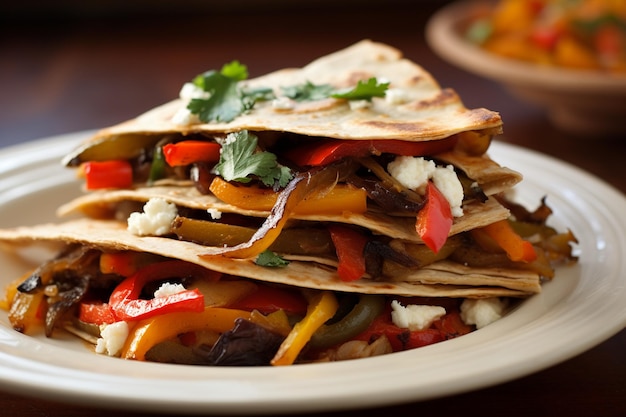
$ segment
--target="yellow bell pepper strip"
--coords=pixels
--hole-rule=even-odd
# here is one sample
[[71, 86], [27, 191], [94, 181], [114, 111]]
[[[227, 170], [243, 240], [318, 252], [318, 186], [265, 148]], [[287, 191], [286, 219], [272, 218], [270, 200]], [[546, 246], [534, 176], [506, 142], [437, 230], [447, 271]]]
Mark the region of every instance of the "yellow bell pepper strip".
[[[347, 184], [337, 184], [328, 192], [317, 194], [310, 198], [306, 198], [294, 209], [294, 213], [301, 214], [340, 214], [345, 212], [364, 213], [367, 209], [367, 192], [363, 189]], [[266, 211], [270, 211], [276, 204], [278, 193], [269, 188], [265, 188], [254, 186], [239, 186], [224, 180], [220, 177], [215, 177], [211, 183], [210, 190], [215, 196], [224, 202], [243, 209]]]
[[254, 258], [270, 247], [280, 234], [286, 223], [294, 213], [298, 205], [306, 198], [316, 194], [325, 192], [347, 173], [351, 168], [351, 164], [342, 164], [337, 166], [330, 166], [314, 171], [309, 171], [296, 175], [278, 195], [277, 200], [270, 214], [261, 226], [248, 241], [231, 247], [223, 247], [207, 248], [207, 252], [199, 256], [203, 258], [218, 256], [224, 256], [234, 258]]
[[501, 249], [505, 251], [507, 255], [512, 261], [521, 262], [531, 262], [538, 258], [534, 248], [530, 242], [523, 239], [514, 230], [508, 220], [505, 219], [477, 229], [477, 231], [483, 232], [497, 243]]
[[167, 144], [162, 147], [164, 157], [168, 165], [172, 167], [189, 165], [198, 162], [218, 162], [220, 157], [220, 151], [221, 147], [218, 143], [195, 140], [185, 140], [180, 142]]
[[10, 309], [8, 314], [8, 318], [14, 330], [23, 333], [32, 333], [36, 329], [43, 325], [47, 307], [46, 297], [44, 291], [37, 291], [30, 294], [17, 291], [12, 301]]
[[152, 347], [159, 343], [175, 337], [180, 334], [196, 331], [213, 331], [221, 333], [231, 330], [238, 318], [250, 319], [251, 313], [247, 311], [226, 308], [212, 307], [207, 307], [199, 312], [177, 312], [160, 315], [137, 322], [126, 341], [120, 356], [125, 359], [144, 360], [146, 352]]
[[182, 277], [191, 277], [211, 280], [212, 274], [203, 267], [183, 261], [174, 260], [155, 263], [142, 268], [133, 275], [123, 280], [113, 291], [109, 299], [109, 303], [118, 320], [130, 321], [144, 319], [156, 315], [182, 311], [200, 312], [204, 307], [204, 296], [198, 289], [184, 291], [166, 296], [149, 299], [138, 299], [144, 285], [149, 282], [169, 278]]
[[366, 272], [366, 264], [364, 252], [368, 239], [365, 235], [350, 227], [336, 224], [333, 224], [328, 226], [332, 241], [333, 241], [338, 259], [338, 266], [337, 271], [339, 276], [342, 281], [352, 281], [357, 280], [364, 276]]
[[353, 157], [358, 158], [385, 153], [408, 156], [416, 156], [433, 155], [450, 149], [455, 145], [457, 138], [453, 136], [442, 140], [415, 142], [396, 140], [342, 140], [330, 139], [318, 141], [295, 148], [287, 153], [286, 157], [301, 166], [323, 166], [339, 160], [345, 157]]
[[271, 361], [271, 365], [276, 366], [290, 365], [294, 363], [297, 357], [316, 331], [327, 321], [334, 316], [338, 308], [338, 303], [334, 294], [329, 291], [324, 291], [313, 294], [310, 298], [306, 316], [300, 322], [296, 323], [292, 330], [283, 342], [274, 357]]
[[416, 231], [425, 243], [433, 252], [438, 253], [445, 243], [448, 237], [453, 222], [453, 218], [449, 203], [443, 195], [430, 180], [427, 185], [425, 206], [418, 212], [416, 224]]
[[83, 163], [80, 168], [78, 175], [85, 178], [86, 189], [91, 190], [113, 188], [130, 188], [133, 183], [133, 172], [131, 162], [124, 160], [110, 160], [106, 161], [92, 161]]

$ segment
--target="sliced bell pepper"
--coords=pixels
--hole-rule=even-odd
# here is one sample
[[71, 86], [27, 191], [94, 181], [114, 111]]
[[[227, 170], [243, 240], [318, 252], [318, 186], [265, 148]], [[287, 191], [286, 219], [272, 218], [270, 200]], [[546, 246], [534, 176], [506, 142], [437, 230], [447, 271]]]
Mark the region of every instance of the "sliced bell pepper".
[[115, 274], [127, 277], [132, 275], [139, 269], [156, 260], [158, 256], [153, 254], [128, 251], [123, 251], [119, 252], [105, 252], [101, 254], [99, 263], [101, 272], [105, 274]]
[[334, 224], [328, 226], [329, 231], [335, 248], [338, 259], [338, 266], [337, 271], [341, 280], [346, 281], [352, 281], [357, 280], [364, 276], [366, 272], [366, 263], [364, 253], [365, 246], [367, 243], [368, 239], [365, 235], [354, 229], [346, 226]]
[[251, 312], [227, 308], [207, 307], [197, 312], [177, 312], [155, 316], [138, 322], [127, 339], [121, 353], [121, 357], [125, 359], [145, 360], [145, 354], [150, 348], [159, 343], [185, 333], [204, 330], [222, 333], [232, 329], [237, 318], [250, 319]]
[[264, 314], [269, 314], [281, 310], [290, 313], [302, 315], [306, 314], [307, 308], [307, 301], [299, 292], [291, 290], [274, 287], [266, 285], [259, 285], [257, 289], [231, 305], [229, 307], [237, 309], [250, 311], [257, 310]]
[[180, 142], [167, 144], [162, 147], [163, 154], [168, 165], [173, 167], [178, 166], [184, 166], [199, 162], [218, 162], [220, 157], [220, 151], [221, 147], [218, 143], [195, 140], [185, 140]]
[[316, 142], [298, 147], [288, 152], [286, 157], [301, 166], [317, 166], [326, 165], [345, 157], [363, 157], [385, 153], [407, 156], [418, 156], [433, 155], [451, 149], [457, 141], [456, 135], [442, 140], [425, 141], [417, 142], [381, 139], [377, 140], [340, 140], [330, 139]]
[[111, 307], [108, 303], [96, 302], [81, 302], [79, 306], [78, 319], [83, 322], [97, 325], [110, 324], [118, 321]]
[[391, 314], [388, 312], [377, 317], [365, 331], [354, 338], [354, 340], [361, 340], [370, 343], [382, 336], [386, 336], [391, 345], [394, 352], [397, 352], [421, 347], [440, 342], [446, 339], [442, 331], [432, 327], [427, 329], [411, 331], [397, 326], [391, 321]]
[[79, 176], [84, 176], [87, 190], [113, 188], [128, 188], [132, 186], [133, 182], [133, 170], [130, 162], [125, 160], [110, 160], [106, 161], [90, 161], [82, 164], [79, 172]]
[[416, 224], [416, 231], [425, 243], [433, 252], [437, 253], [445, 243], [448, 237], [453, 222], [453, 218], [449, 203], [445, 197], [430, 180], [426, 190], [426, 198], [424, 207], [418, 212]]
[[310, 299], [306, 316], [294, 326], [292, 330], [279, 348], [275, 356], [271, 361], [271, 365], [278, 366], [293, 364], [303, 348], [308, 343], [315, 331], [323, 325], [327, 321], [334, 316], [338, 308], [338, 303], [336, 298], [332, 292], [328, 291], [316, 292]]
[[342, 178], [345, 174], [344, 170], [348, 170], [349, 166], [346, 164], [339, 166], [325, 167], [314, 172], [307, 172], [296, 175], [278, 195], [276, 203], [267, 219], [248, 241], [234, 246], [209, 248], [200, 258], [209, 258], [217, 256], [224, 256], [234, 258], [255, 258], [262, 252], [269, 248], [278, 237], [299, 204], [305, 199], [316, 194], [327, 191], [330, 184], [334, 184], [337, 180]]
[[[363, 189], [355, 187], [349, 184], [337, 184], [327, 192], [315, 195], [310, 198], [305, 198], [293, 211], [298, 214], [340, 214], [345, 212], [364, 213], [367, 209], [367, 192]], [[224, 202], [244, 209], [266, 211], [270, 211], [276, 203], [278, 193], [271, 189], [254, 186], [239, 186], [228, 182], [219, 177], [215, 177], [210, 186], [210, 191], [218, 198]]]
[[155, 263], [142, 268], [133, 275], [123, 280], [113, 291], [109, 299], [109, 303], [119, 321], [135, 321], [166, 313], [185, 311], [198, 312], [204, 309], [204, 297], [198, 289], [184, 291], [166, 296], [149, 299], [138, 299], [144, 285], [149, 282], [162, 279], [178, 277], [191, 277], [207, 279], [212, 279], [212, 272], [198, 265], [182, 261], [174, 260]]
[[532, 244], [519, 236], [512, 227], [507, 219], [490, 224], [479, 229], [472, 233], [484, 233], [496, 242], [501, 249], [505, 251], [507, 255], [512, 261], [521, 262], [532, 262], [537, 258], [537, 254]]

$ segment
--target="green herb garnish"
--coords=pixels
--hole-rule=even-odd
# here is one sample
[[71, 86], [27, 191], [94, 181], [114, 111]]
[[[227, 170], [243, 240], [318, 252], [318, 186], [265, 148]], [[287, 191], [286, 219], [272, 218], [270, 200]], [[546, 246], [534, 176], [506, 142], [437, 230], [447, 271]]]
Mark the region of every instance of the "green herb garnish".
[[270, 250], [266, 250], [260, 253], [255, 261], [256, 265], [271, 267], [283, 267], [288, 266], [289, 262]]
[[236, 60], [224, 65], [220, 71], [212, 70], [195, 77], [192, 83], [209, 93], [209, 98], [195, 98], [191, 100], [187, 107], [193, 114], [197, 114], [200, 120], [205, 123], [214, 122], [230, 122], [238, 116], [250, 110], [256, 102], [270, 98], [271, 89], [260, 89], [244, 90], [239, 88], [239, 82], [248, 78], [247, 67]]
[[289, 168], [279, 165], [274, 154], [266, 151], [257, 152], [258, 137], [246, 130], [230, 133], [222, 145], [221, 153], [219, 162], [214, 166], [214, 171], [226, 181], [235, 181], [245, 183], [251, 182], [252, 177], [256, 177], [267, 186], [273, 186], [276, 182], [281, 187], [285, 187], [292, 177], [292, 173]]
[[379, 83], [375, 76], [365, 81], [359, 81], [357, 85], [354, 88], [338, 91], [332, 94], [331, 97], [349, 100], [370, 100], [374, 97], [384, 97], [389, 86], [389, 82]]
[[306, 83], [292, 86], [282, 87], [283, 94], [287, 97], [298, 102], [305, 101], [312, 101], [324, 99], [330, 97], [334, 90], [332, 86], [328, 84], [323, 84], [317, 85], [307, 81]]

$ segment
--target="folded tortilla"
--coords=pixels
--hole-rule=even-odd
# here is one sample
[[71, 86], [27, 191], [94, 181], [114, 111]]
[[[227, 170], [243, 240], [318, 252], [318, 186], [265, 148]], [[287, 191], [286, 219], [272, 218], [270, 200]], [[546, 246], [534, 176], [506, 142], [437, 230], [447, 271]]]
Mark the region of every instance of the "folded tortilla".
[[222, 273], [270, 282], [300, 287], [369, 294], [382, 294], [408, 296], [483, 298], [500, 296], [523, 297], [542, 291], [538, 275], [529, 271], [492, 268], [471, 268], [449, 262], [439, 262], [406, 274], [391, 281], [380, 281], [365, 278], [350, 282], [342, 281], [338, 276], [335, 268], [330, 265], [316, 264], [313, 268], [310, 261], [292, 260], [287, 266], [279, 268], [260, 266], [250, 259], [237, 259], [222, 257], [203, 257], [204, 248], [194, 243], [157, 237], [139, 237], [127, 231], [124, 224], [116, 221], [104, 221], [88, 219], [77, 219], [68, 222], [0, 230], [0, 241], [7, 251], [18, 251], [22, 248], [38, 244], [66, 245], [76, 243], [108, 251], [125, 250], [145, 252], [188, 261]]
[[270, 101], [256, 103], [252, 110], [227, 123], [203, 123], [187, 125], [176, 124], [172, 119], [176, 112], [187, 104], [180, 99], [171, 101], [123, 123], [101, 130], [65, 158], [65, 162], [80, 160], [97, 160], [101, 150], [111, 142], [135, 141], [154, 144], [163, 135], [176, 133], [186, 136], [196, 133], [209, 134], [220, 134], [242, 130], [288, 132], [311, 137], [324, 137], [348, 140], [391, 139], [410, 141], [426, 141], [442, 139], [461, 132], [474, 131], [496, 134], [501, 132], [502, 122], [499, 113], [482, 108], [468, 109], [453, 90], [441, 88], [431, 74], [417, 64], [403, 57], [400, 51], [390, 46], [368, 40], [364, 40], [344, 49], [322, 57], [301, 68], [282, 69], [260, 77], [243, 81], [242, 86], [272, 88], [277, 95], [281, 95], [281, 88], [311, 82], [318, 84], [329, 84], [337, 88], [348, 88], [372, 77], [390, 82], [389, 88], [402, 90], [407, 100], [401, 103], [393, 103], [383, 98], [373, 98], [371, 107], [353, 110], [347, 101], [333, 98], [297, 103], [290, 109], [276, 109]]

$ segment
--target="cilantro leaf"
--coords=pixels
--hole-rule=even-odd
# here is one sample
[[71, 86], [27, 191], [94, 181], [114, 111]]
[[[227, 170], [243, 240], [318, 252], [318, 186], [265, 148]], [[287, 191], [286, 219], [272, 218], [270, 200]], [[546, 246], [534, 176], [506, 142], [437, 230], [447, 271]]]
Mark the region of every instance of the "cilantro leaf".
[[229, 134], [223, 144], [219, 161], [214, 168], [214, 171], [227, 181], [236, 181], [244, 183], [248, 183], [252, 180], [251, 176], [257, 177], [261, 181], [267, 186], [272, 186], [277, 182], [282, 188], [286, 185], [292, 177], [291, 169], [279, 165], [276, 160], [276, 155], [266, 151], [260, 152], [256, 152], [258, 138], [250, 132], [245, 130]]
[[365, 81], [359, 81], [356, 87], [349, 89], [336, 92], [330, 95], [331, 97], [349, 100], [370, 100], [374, 97], [384, 97], [389, 86], [389, 82], [379, 83], [375, 76]]
[[248, 78], [248, 71], [246, 66], [241, 64], [236, 60], [224, 65], [220, 71], [211, 70], [199, 75], [194, 78], [193, 83], [210, 94], [208, 98], [195, 98], [190, 101], [187, 107], [193, 114], [197, 114], [201, 122], [229, 122], [252, 108], [257, 101], [270, 99], [271, 89], [240, 90], [238, 83]]
[[225, 76], [238, 81], [242, 81], [248, 78], [248, 73], [247, 66], [243, 65], [238, 61], [235, 60], [223, 65], [222, 69], [220, 71], [221, 74]]
[[282, 87], [283, 94], [287, 97], [298, 102], [305, 101], [312, 101], [319, 100], [330, 97], [330, 96], [333, 91], [333, 87], [328, 84], [323, 84], [317, 85], [308, 81], [304, 84], [295, 85], [286, 87]]
[[260, 253], [255, 261], [256, 265], [271, 267], [283, 267], [288, 266], [289, 262], [270, 250], [266, 250]]

